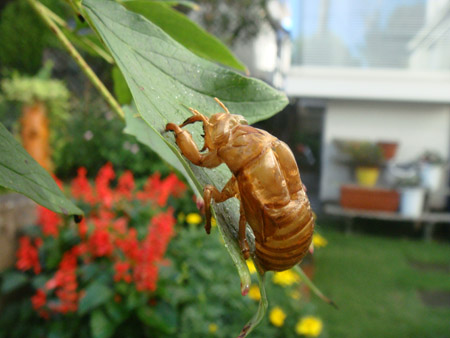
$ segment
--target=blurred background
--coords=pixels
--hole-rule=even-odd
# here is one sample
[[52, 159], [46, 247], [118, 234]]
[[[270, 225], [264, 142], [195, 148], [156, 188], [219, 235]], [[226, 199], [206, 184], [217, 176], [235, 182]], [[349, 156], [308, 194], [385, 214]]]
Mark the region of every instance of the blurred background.
[[[256, 0], [198, 0], [195, 7], [174, 7], [224, 42], [248, 68], [249, 73], [286, 93], [290, 104], [277, 115], [256, 125], [289, 144], [297, 160], [317, 221], [314, 253], [305, 258], [303, 268], [322, 291], [340, 306], [337, 311], [310, 294], [298, 276], [274, 275], [268, 282], [269, 314], [253, 337], [450, 337], [450, 245], [450, 0]], [[128, 301], [127, 314], [108, 313], [102, 318], [98, 310], [118, 303], [117, 293], [123, 299], [134, 299], [140, 294], [120, 286], [122, 276], [113, 284], [115, 264], [96, 266], [98, 276], [109, 275], [116, 294], [108, 294], [104, 301], [72, 314], [70, 320], [60, 313], [44, 318], [41, 307], [30, 301], [39, 286], [29, 270], [26, 282], [17, 275], [23, 236], [36, 236], [35, 223], [43, 227], [46, 222], [28, 199], [0, 189], [0, 267], [2, 271], [0, 337], [49, 334], [53, 337], [80, 336], [196, 336], [227, 337], [235, 335], [256, 310], [260, 292], [253, 288], [252, 298], [240, 296], [238, 277], [220, 242], [216, 228], [211, 241], [202, 231], [202, 216], [190, 191], [171, 189], [160, 210], [171, 210], [177, 221], [165, 255], [173, 264], [161, 264], [157, 290], [145, 294], [144, 305]], [[125, 124], [112, 111], [25, 0], [12, 0], [0, 3], [0, 120], [38, 161], [64, 183], [73, 194], [74, 179], [80, 181], [80, 167], [86, 168], [86, 176], [94, 191], [107, 163], [116, 171], [108, 183], [120, 196], [118, 178], [131, 171], [136, 183], [135, 194], [162, 187], [173, 170], [151, 150], [123, 131]], [[118, 68], [79, 45], [84, 57], [122, 105], [132, 100]], [[133, 228], [155, 216], [140, 210], [146, 206], [136, 197], [126, 209], [119, 201], [113, 208], [117, 219], [126, 214]], [[64, 19], [77, 34], [90, 36], [91, 32], [70, 15], [70, 8], [62, 1], [41, 1]], [[46, 255], [58, 249], [62, 257], [66, 243], [57, 239], [45, 245]], [[99, 218], [98, 211], [90, 201], [84, 210]], [[14, 328], [19, 320], [29, 324], [30, 332]], [[91, 283], [79, 274], [79, 287]], [[57, 264], [47, 270], [47, 279], [54, 275]], [[102, 332], [102, 324], [113, 328]], [[36, 143], [35, 134], [44, 135]], [[87, 196], [78, 196], [83, 204]]]

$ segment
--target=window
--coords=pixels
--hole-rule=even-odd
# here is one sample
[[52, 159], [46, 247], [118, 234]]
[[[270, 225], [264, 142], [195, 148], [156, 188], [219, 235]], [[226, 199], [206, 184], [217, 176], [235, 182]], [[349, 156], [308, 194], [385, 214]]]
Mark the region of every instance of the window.
[[450, 70], [450, 0], [290, 0], [292, 19], [291, 29], [293, 44], [292, 65], [305, 66], [404, 69], [431, 70]]

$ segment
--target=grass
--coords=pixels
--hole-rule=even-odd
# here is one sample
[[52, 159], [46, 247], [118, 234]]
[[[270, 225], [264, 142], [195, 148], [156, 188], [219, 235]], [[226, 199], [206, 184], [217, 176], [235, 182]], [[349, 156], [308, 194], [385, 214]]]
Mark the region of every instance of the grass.
[[450, 307], [429, 307], [423, 304], [418, 291], [425, 290], [442, 290], [450, 292], [450, 272], [444, 270], [434, 269], [420, 269], [411, 265], [412, 261], [450, 266], [450, 248], [449, 244], [427, 243], [417, 240], [384, 238], [366, 235], [349, 235], [326, 229], [319, 229], [320, 233], [328, 239], [328, 244], [325, 248], [317, 249], [315, 253], [315, 273], [314, 280], [321, 290], [338, 304], [339, 311], [311, 296], [325, 324], [325, 336], [338, 337], [450, 337]]

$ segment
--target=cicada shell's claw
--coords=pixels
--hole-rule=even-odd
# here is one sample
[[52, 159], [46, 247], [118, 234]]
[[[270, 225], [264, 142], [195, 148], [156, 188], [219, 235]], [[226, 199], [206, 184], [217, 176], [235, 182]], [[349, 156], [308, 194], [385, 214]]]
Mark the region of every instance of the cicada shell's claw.
[[196, 110], [192, 108], [189, 108], [189, 110], [194, 114], [183, 122], [180, 126], [181, 127], [183, 127], [188, 124], [194, 123], [198, 121], [202, 121], [203, 123], [208, 124], [209, 122], [208, 118]]
[[200, 121], [204, 121], [204, 116], [198, 115], [193, 115], [184, 121], [180, 126], [181, 127], [183, 127], [189, 124], [191, 124]]
[[167, 123], [166, 126], [165, 130], [166, 132], [169, 131], [175, 132], [175, 134], [178, 134], [182, 132], [182, 129], [177, 125], [173, 123]]

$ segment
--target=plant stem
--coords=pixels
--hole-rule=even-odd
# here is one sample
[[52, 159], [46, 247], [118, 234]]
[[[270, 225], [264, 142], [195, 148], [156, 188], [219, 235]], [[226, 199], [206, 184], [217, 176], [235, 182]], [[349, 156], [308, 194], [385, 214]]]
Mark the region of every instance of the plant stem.
[[76, 49], [48, 14], [50, 10], [36, 0], [27, 0], [33, 8], [51, 30], [57, 37], [75, 61], [80, 66], [82, 70], [96, 88], [105, 99], [113, 110], [122, 118], [124, 118], [124, 113], [119, 104], [101, 81], [86, 62]]
[[338, 308], [336, 304], [336, 303], [324, 295], [315, 285], [308, 277], [304, 272], [299, 265], [295, 265], [294, 269], [300, 276], [302, 280], [317, 296], [327, 303], [331, 305], [337, 309]]

